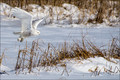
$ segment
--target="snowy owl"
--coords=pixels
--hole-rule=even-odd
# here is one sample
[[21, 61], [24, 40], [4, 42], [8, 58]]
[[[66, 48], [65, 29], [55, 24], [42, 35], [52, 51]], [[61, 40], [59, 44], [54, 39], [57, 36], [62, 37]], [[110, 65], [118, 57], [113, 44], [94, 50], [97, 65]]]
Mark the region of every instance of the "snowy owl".
[[19, 32], [14, 32], [14, 34], [19, 34], [20, 35], [18, 39], [17, 40], [21, 42], [25, 39], [24, 38], [32, 36], [36, 36], [40, 34], [40, 31], [37, 30], [37, 27], [40, 22], [44, 20], [43, 19], [39, 19], [33, 20], [33, 18], [32, 14], [31, 14], [26, 11], [16, 7], [12, 9], [10, 16], [13, 17], [17, 18], [21, 20], [21, 31]]

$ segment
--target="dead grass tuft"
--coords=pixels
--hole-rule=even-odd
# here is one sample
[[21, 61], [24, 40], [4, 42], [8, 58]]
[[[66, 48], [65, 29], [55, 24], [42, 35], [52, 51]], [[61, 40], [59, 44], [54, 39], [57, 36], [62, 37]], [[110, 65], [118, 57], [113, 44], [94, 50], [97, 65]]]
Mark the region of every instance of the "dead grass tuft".
[[[51, 66], [49, 67], [57, 66], [57, 64], [61, 64], [61, 67], [63, 67], [64, 65], [65, 69], [66, 69], [66, 64], [64, 63], [63, 65], [62, 60], [69, 59], [77, 58], [78, 60], [82, 60], [87, 59], [93, 57], [93, 58], [97, 56], [98, 57], [102, 57], [109, 61], [113, 62], [115, 62], [111, 60], [111, 58], [120, 59], [120, 48], [116, 42], [119, 40], [115, 38], [113, 38], [111, 45], [109, 49], [110, 50], [103, 50], [94, 45], [95, 44], [90, 41], [88, 41], [84, 39], [83, 38], [81, 44], [79, 41], [79, 43], [74, 41], [72, 44], [67, 44], [69, 43], [65, 42], [61, 45], [57, 46], [59, 47], [55, 47], [51, 44], [49, 42], [46, 49], [41, 48], [43, 47], [39, 45], [39, 41], [37, 40], [38, 41], [33, 41], [32, 43], [32, 47], [29, 49], [27, 46], [27, 41], [26, 43], [26, 47], [24, 49], [20, 49], [18, 53], [18, 56], [15, 69], [17, 74], [18, 73], [20, 73], [18, 72], [25, 70], [23, 69], [28, 69], [29, 73], [33, 71], [31, 70], [35, 67], [38, 67], [43, 66], [41, 67], [46, 67]], [[98, 71], [99, 72], [94, 74], [99, 74], [100, 71]], [[96, 69], [95, 71], [97, 71], [97, 68]], [[67, 72], [66, 70], [65, 71]]]

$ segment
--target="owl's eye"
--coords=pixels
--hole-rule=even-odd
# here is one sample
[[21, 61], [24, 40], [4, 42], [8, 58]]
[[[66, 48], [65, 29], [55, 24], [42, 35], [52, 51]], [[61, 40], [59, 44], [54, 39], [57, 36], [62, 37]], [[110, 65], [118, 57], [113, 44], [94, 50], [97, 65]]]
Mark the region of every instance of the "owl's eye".
[[15, 18], [15, 16], [12, 17]]

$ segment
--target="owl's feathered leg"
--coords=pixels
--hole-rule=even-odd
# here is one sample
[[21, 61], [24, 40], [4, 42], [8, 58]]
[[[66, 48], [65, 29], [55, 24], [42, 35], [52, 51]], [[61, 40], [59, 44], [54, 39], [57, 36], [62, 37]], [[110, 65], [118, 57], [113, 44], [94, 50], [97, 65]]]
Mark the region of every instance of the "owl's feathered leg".
[[24, 38], [22, 36], [20, 39], [20, 36], [17, 40], [17, 41], [22, 42], [23, 42]]

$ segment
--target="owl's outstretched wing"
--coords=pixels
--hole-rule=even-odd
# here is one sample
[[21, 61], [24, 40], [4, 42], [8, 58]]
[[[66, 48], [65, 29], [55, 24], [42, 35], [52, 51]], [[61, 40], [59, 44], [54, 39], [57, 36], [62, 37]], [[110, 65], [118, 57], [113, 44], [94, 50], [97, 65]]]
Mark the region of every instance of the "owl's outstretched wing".
[[20, 19], [21, 21], [21, 32], [25, 32], [24, 31], [31, 28], [32, 26], [32, 20], [33, 16], [29, 13], [26, 11], [16, 7], [14, 8], [13, 8], [11, 12], [13, 13], [11, 13], [13, 17], [14, 15], [15, 17]]
[[33, 29], [37, 29], [38, 24], [40, 23], [48, 17], [49, 16], [44, 16], [46, 17], [36, 19], [32, 21], [32, 27]]

